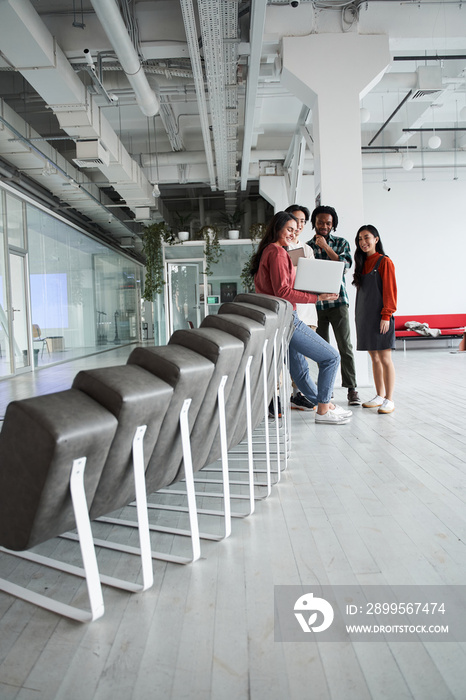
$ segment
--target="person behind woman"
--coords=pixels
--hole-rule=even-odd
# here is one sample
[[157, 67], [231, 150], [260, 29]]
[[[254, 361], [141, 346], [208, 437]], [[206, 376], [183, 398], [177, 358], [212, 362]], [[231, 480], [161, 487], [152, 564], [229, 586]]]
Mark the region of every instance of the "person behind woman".
[[392, 359], [391, 353], [395, 346], [394, 314], [397, 302], [397, 291], [394, 264], [385, 254], [378, 231], [372, 224], [361, 226], [356, 236], [355, 271], [353, 277], [353, 283], [357, 288], [356, 304], [355, 308], [357, 339], [357, 350], [367, 350], [371, 357], [376, 396], [361, 405], [366, 408], [377, 407], [380, 414], [391, 413], [395, 407], [393, 399], [395, 380], [395, 370]]
[[[334, 299], [337, 295], [329, 294], [317, 295], [307, 292], [298, 291], [293, 288], [295, 277], [295, 269], [285, 248], [294, 237], [297, 227], [297, 222], [294, 216], [285, 212], [278, 212], [270, 222], [251, 262], [251, 272], [254, 276], [256, 292], [284, 298], [293, 304], [293, 316], [294, 330], [289, 347], [291, 376], [300, 390], [310, 402], [318, 405], [315, 419], [316, 423], [343, 424], [348, 422], [351, 412], [336, 406], [330, 402], [333, 386], [339, 363], [339, 353], [300, 320], [296, 313], [296, 303], [314, 303], [319, 299]], [[313, 359], [319, 365], [318, 389], [310, 376], [308, 363], [306, 357]]]
[[[292, 241], [287, 247], [287, 251], [301, 249], [304, 257], [309, 258], [314, 258], [314, 254], [311, 247], [300, 240], [300, 236], [310, 217], [310, 213], [308, 208], [302, 205], [294, 204], [286, 208], [285, 212], [292, 214], [296, 219], [297, 223], [297, 230]], [[316, 305], [308, 303], [309, 304], [296, 304], [296, 311], [300, 320], [315, 331], [318, 323]], [[292, 387], [293, 393], [290, 400], [291, 409], [306, 411], [314, 410], [315, 408], [298, 389], [293, 380]], [[296, 260], [294, 264], [296, 268]]]
[[[292, 240], [287, 247], [288, 251], [293, 250], [302, 249], [304, 258], [314, 258], [314, 254], [312, 248], [308, 245], [300, 240], [300, 235], [309, 219], [309, 209], [300, 205], [291, 205], [284, 211], [293, 215], [297, 221], [297, 229]], [[317, 312], [315, 304], [306, 303], [308, 304], [297, 304], [297, 312], [299, 318], [314, 330], [317, 328]]]

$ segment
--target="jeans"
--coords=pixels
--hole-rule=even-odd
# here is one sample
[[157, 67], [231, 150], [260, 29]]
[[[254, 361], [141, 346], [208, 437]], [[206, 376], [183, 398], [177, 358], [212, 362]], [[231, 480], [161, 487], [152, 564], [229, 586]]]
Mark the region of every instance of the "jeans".
[[327, 308], [329, 309], [318, 310], [318, 325], [317, 332], [324, 340], [329, 341], [329, 323], [332, 327], [341, 358], [341, 366], [342, 386], [348, 388], [355, 388], [357, 385], [353, 349], [351, 341], [348, 306], [342, 304], [342, 306]]
[[[290, 365], [290, 374], [298, 388], [312, 404], [322, 403], [329, 403], [340, 361], [340, 355], [335, 349], [300, 320], [295, 312], [293, 312], [294, 331], [289, 345]], [[309, 371], [309, 367], [306, 357], [315, 361], [319, 366], [318, 381], [318, 388], [311, 377]]]

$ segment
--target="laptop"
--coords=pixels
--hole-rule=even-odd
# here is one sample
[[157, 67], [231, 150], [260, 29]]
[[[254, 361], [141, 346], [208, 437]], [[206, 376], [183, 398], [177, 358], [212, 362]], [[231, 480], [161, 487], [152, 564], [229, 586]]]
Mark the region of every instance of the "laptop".
[[342, 261], [335, 261], [315, 259], [300, 257], [297, 262], [297, 269], [294, 288], [303, 291], [308, 291], [316, 293], [339, 293], [344, 271], [345, 263]]

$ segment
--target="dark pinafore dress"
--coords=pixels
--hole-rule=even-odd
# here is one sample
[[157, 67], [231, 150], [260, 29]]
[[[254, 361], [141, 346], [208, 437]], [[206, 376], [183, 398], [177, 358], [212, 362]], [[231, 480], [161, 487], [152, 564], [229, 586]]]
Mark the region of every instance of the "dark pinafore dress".
[[361, 284], [357, 291], [355, 316], [357, 336], [357, 350], [374, 350], [395, 349], [394, 316], [391, 317], [388, 333], [384, 334], [380, 333], [381, 312], [383, 307], [383, 282], [378, 270], [380, 264], [385, 256], [381, 256], [371, 272], [362, 276]]

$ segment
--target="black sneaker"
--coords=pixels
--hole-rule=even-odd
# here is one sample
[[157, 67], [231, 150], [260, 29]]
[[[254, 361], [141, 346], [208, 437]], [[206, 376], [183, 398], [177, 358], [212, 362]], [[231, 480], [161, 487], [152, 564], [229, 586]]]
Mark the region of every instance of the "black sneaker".
[[291, 397], [291, 409], [294, 409], [304, 411], [314, 411], [315, 405], [308, 400], [300, 391], [296, 395]]
[[355, 388], [349, 388], [347, 394], [348, 404], [356, 406], [361, 405], [361, 400], [357, 391]]
[[[269, 405], [269, 418], [275, 419], [274, 403], [274, 400], [272, 399]], [[278, 405], [278, 418], [281, 418], [282, 416], [280, 400], [279, 396], [277, 399]]]

